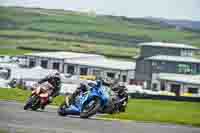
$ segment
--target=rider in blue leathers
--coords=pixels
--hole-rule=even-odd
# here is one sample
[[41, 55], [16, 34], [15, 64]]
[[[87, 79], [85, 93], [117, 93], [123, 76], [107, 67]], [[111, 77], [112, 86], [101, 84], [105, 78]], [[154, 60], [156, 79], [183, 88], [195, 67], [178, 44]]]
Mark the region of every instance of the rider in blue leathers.
[[[68, 104], [70, 105], [74, 103], [75, 102], [75, 98], [81, 93], [79, 92], [83, 92], [83, 93], [87, 91], [88, 91], [88, 90], [92, 85], [92, 83], [88, 82], [90, 83], [86, 82], [81, 82], [79, 86], [71, 96], [70, 94], [68, 101], [69, 99]], [[105, 87], [112, 89], [110, 90], [116, 93], [117, 93], [121, 92], [120, 93], [121, 96], [122, 94], [123, 89], [121, 86], [121, 88], [116, 85], [118, 85], [117, 80], [113, 83], [112, 82], [108, 80], [104, 80], [100, 79], [100, 80], [104, 86], [107, 86]], [[118, 95], [119, 95], [119, 94], [116, 94]]]

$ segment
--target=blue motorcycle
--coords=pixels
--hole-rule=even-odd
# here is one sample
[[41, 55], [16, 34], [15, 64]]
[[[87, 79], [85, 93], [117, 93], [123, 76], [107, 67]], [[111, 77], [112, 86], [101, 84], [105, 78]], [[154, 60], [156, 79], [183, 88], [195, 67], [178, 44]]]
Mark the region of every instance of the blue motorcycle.
[[76, 98], [75, 103], [67, 107], [67, 106], [65, 103], [60, 106], [58, 110], [58, 114], [62, 116], [71, 115], [78, 115], [82, 118], [86, 118], [91, 117], [91, 116], [96, 114], [99, 110], [99, 109], [104, 107], [108, 105], [109, 101], [109, 95], [105, 87], [103, 86], [101, 81], [97, 81], [97, 84], [90, 88], [91, 89], [84, 93], [82, 93]]

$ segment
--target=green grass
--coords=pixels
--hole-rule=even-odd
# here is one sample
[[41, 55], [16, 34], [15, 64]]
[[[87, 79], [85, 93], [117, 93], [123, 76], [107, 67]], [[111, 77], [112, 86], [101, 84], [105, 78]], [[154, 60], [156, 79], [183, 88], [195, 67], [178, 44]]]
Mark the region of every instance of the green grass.
[[[2, 88], [0, 90], [0, 100], [11, 100], [11, 101], [13, 100], [18, 102], [22, 102], [25, 103], [29, 96], [30, 96], [31, 92], [26, 90], [18, 89], [14, 88], [10, 89], [6, 89]], [[57, 106], [61, 104], [64, 100], [64, 97], [63, 96], [59, 96], [55, 98], [52, 104], [52, 105], [56, 105]]]
[[30, 94], [30, 92], [28, 91], [23, 90], [19, 89], [7, 89], [1, 88], [0, 91], [0, 99], [3, 100], [14, 100], [20, 102], [25, 102]]
[[[26, 30], [22, 30], [12, 29], [14, 30], [8, 29], [2, 29], [0, 32], [0, 38], [1, 36], [2, 40], [6, 40], [4, 39], [7, 38], [7, 40], [12, 39], [28, 39], [32, 40], [37, 39], [45, 39], [52, 40], [67, 41], [84, 42], [86, 42], [92, 44], [100, 44], [115, 45], [119, 44], [119, 41], [117, 41], [107, 38], [109, 39], [102, 38], [90, 37], [80, 36], [69, 34], [59, 34], [46, 32], [34, 31]], [[3, 42], [1, 45], [4, 44]]]
[[0, 133], [9, 133], [9, 132], [3, 129], [0, 129]]
[[29, 129], [18, 129], [20, 128], [14, 129], [10, 128], [6, 129], [7, 128], [3, 129], [4, 128], [0, 129], [0, 133], [28, 133], [31, 132], [27, 130]]
[[130, 100], [127, 110], [125, 113], [104, 116], [107, 118], [111, 118], [127, 120], [145, 121], [148, 122], [162, 122], [167, 123], [184, 124], [196, 126], [200, 126], [200, 103], [186, 102], [165, 101], [154, 100]]
[[19, 55], [24, 55], [22, 54], [33, 52], [32, 50], [28, 50], [16, 49], [2, 48], [4, 49], [0, 49], [0, 55], [8, 55], [12, 56]]
[[131, 58], [134, 56], [138, 53], [138, 49], [134, 48], [117, 47], [115, 46], [107, 45], [103, 44], [101, 45], [97, 45], [85, 42], [66, 41], [52, 40], [47, 39], [43, 38], [31, 39], [24, 38], [26, 39], [6, 38], [1, 38], [0, 43], [0, 47], [8, 47], [8, 46], [12, 47], [16, 47], [23, 46], [23, 48], [29, 49], [27, 51], [18, 49], [19, 50], [14, 50], [4, 49], [0, 50], [0, 54], [21, 54], [29, 52], [31, 52], [32, 47], [33, 48], [47, 50], [55, 50], [70, 51], [75, 52], [92, 53], [99, 54], [111, 57]]
[[[151, 122], [161, 122], [168, 123], [183, 124], [196, 126], [200, 126], [200, 103], [190, 102], [181, 102], [169, 101], [149, 100], [130, 100], [128, 106], [127, 111], [124, 113], [103, 116], [103, 117], [110, 118], [114, 118], [128, 120], [144, 121]], [[0, 100], [12, 100], [20, 102], [25, 102], [30, 94], [30, 91], [23, 90], [19, 89], [0, 89]], [[61, 104], [64, 100], [64, 96], [59, 96], [54, 99], [54, 100], [52, 104], [57, 106]]]
[[0, 7], [0, 46], [23, 46], [27, 48], [35, 48], [50, 49], [70, 51], [78, 52], [95, 53], [105, 55], [109, 57], [124, 58], [128, 58], [130, 59], [134, 56], [138, 54], [138, 49], [135, 47], [138, 42], [134, 40], [146, 41], [165, 41], [177, 43], [185, 43], [200, 47], [200, 35], [199, 33], [186, 30], [178, 30], [174, 27], [166, 27], [157, 22], [152, 22], [148, 20], [142, 19], [135, 19], [133, 18], [128, 20], [122, 17], [98, 16], [88, 14], [84, 13], [74, 12], [59, 10], [35, 9], [22, 8], [8, 7]]

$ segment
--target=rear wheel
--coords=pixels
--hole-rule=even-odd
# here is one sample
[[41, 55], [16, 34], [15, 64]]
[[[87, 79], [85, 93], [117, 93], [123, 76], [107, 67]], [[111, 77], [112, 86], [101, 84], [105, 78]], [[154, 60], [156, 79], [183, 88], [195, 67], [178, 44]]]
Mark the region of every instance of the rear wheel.
[[126, 111], [126, 107], [122, 106], [124, 107], [122, 107], [118, 110], [121, 112], [125, 112]]
[[87, 118], [97, 113], [101, 106], [101, 102], [99, 98], [98, 97], [94, 97], [88, 101], [84, 104], [81, 112], [80, 115], [81, 118]]
[[115, 113], [115, 106], [112, 101], [109, 101], [108, 105], [106, 106], [105, 106], [99, 110], [100, 113], [104, 113], [111, 114]]

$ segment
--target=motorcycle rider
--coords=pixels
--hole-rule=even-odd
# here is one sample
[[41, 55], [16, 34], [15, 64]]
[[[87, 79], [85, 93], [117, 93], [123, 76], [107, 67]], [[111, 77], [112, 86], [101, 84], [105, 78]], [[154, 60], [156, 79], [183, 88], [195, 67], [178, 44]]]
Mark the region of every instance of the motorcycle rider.
[[125, 112], [126, 107], [128, 102], [128, 95], [126, 87], [124, 83], [120, 82], [120, 80], [118, 79], [113, 80], [109, 79], [106, 80], [108, 81], [104, 81], [103, 84], [105, 86], [107, 86], [107, 91], [108, 89], [110, 93], [108, 94], [110, 95], [109, 108], [105, 108], [107, 109], [103, 111], [102, 112], [106, 111], [105, 112], [113, 114], [111, 113], [116, 112]]
[[[84, 92], [83, 93], [87, 91], [88, 91], [88, 89], [93, 85], [90, 85], [94, 83], [91, 82], [84, 81], [80, 83], [79, 87], [77, 87], [77, 88], [73, 94], [68, 97], [68, 101], [66, 102], [67, 106], [68, 106], [74, 103], [76, 98], [80, 93], [80, 92]], [[109, 91], [113, 91], [114, 93], [118, 93], [122, 91], [119, 91], [117, 85], [118, 87], [118, 80], [113, 81], [110, 79], [104, 79], [100, 77], [101, 78], [97, 78], [98, 80], [99, 82], [99, 80], [102, 81], [102, 85], [106, 86], [107, 90]], [[121, 88], [120, 90], [122, 90]]]
[[54, 72], [56, 73], [53, 73], [47, 76], [39, 81], [38, 81], [37, 85], [41, 85], [47, 83], [50, 85], [48, 86], [52, 86], [48, 88], [51, 90], [47, 90], [50, 92], [48, 98], [48, 103], [47, 101], [46, 105], [41, 105], [43, 106], [40, 108], [44, 109], [47, 104], [51, 103], [53, 99], [54, 98], [59, 95], [59, 93], [61, 86], [61, 80], [60, 73], [58, 72]]
[[73, 94], [68, 97], [68, 101], [65, 101], [68, 103], [66, 103], [68, 106], [74, 103], [75, 102], [75, 98], [82, 92], [85, 93], [83, 92], [87, 92], [90, 86], [88, 85], [87, 81], [82, 81], [77, 88], [73, 93], [71, 93]]

